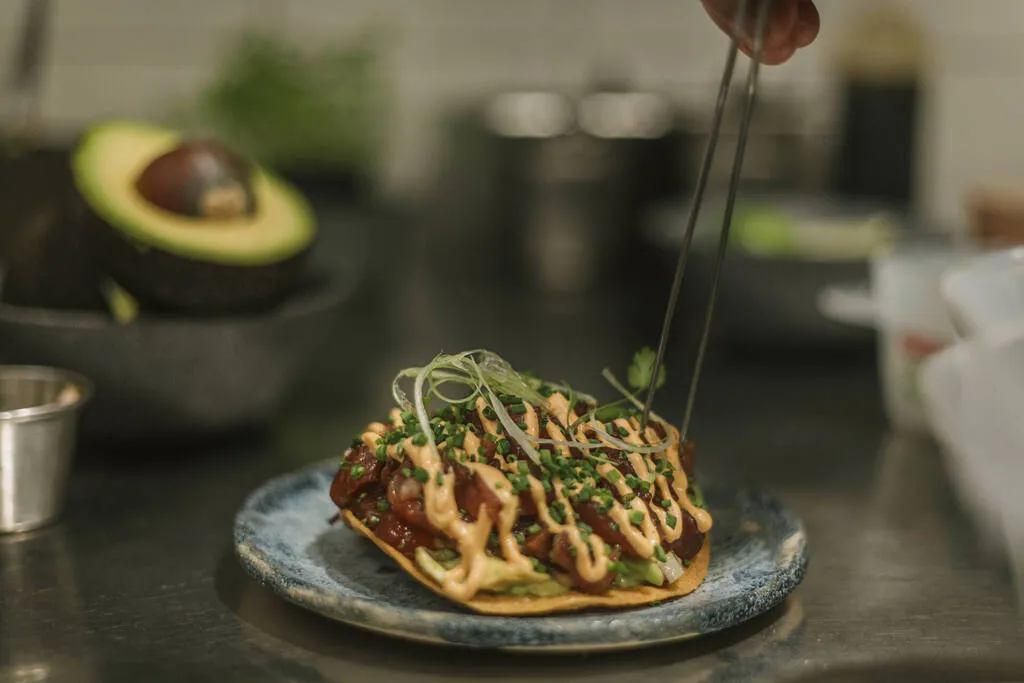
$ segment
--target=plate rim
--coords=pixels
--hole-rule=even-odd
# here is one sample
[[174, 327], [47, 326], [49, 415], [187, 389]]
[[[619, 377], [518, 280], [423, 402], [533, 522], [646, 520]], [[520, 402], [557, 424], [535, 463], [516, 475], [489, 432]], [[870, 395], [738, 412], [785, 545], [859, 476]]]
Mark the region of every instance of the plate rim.
[[[676, 630], [670, 622], [661, 624], [664, 635], [642, 637], [634, 640], [596, 640], [584, 624], [594, 625], [594, 611], [542, 616], [509, 617], [468, 612], [461, 614], [376, 601], [359, 597], [344, 597], [303, 586], [288, 586], [289, 577], [274, 569], [263, 551], [249, 542], [256, 532], [253, 518], [264, 515], [254, 510], [256, 502], [296, 481], [330, 472], [337, 459], [330, 458], [269, 478], [248, 494], [236, 513], [233, 531], [233, 549], [236, 558], [250, 577], [286, 602], [336, 622], [391, 638], [449, 647], [527, 652], [590, 652], [624, 650], [693, 639], [737, 626], [769, 611], [785, 601], [804, 579], [809, 563], [807, 532], [802, 518], [773, 495], [754, 487], [724, 481], [724, 487], [739, 493], [746, 492], [769, 504], [792, 530], [779, 543], [792, 543], [787, 561], [778, 563], [769, 580], [756, 590], [737, 597], [755, 605], [742, 619], [695, 630], [686, 630], [685, 617], [681, 616]], [[474, 626], [487, 628], [506, 621], [524, 625], [550, 642], [527, 645], [510, 643], [503, 645], [482, 644], [466, 640], [444, 638], [435, 628], [440, 621], [452, 618], [454, 613], [469, 630]], [[659, 607], [641, 606], [621, 611], [632, 615]], [[575, 620], [580, 628], [566, 629]], [[749, 600], [756, 592], [761, 600]]]

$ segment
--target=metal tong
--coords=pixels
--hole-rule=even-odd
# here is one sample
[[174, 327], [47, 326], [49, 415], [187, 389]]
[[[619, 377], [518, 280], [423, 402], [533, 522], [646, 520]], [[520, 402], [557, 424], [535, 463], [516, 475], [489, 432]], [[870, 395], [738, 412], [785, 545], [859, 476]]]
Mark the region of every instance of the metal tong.
[[[736, 150], [731, 171], [711, 288], [705, 310], [702, 332], [691, 378], [685, 411], [680, 433], [680, 441], [686, 441], [692, 417], [698, 385], [709, 339], [722, 270], [727, 250], [732, 218], [757, 90], [759, 72], [771, 0], [761, 0], [757, 5], [754, 35], [754, 53], [747, 73], [745, 102], [743, 107]], [[677, 263], [641, 420], [642, 430], [647, 425], [655, 393], [658, 375], [661, 369], [685, 271], [687, 260], [717, 144], [745, 25], [752, 0], [740, 0], [732, 31], [731, 42], [723, 75], [721, 81], [708, 142], [700, 168], [686, 226], [683, 243]]]

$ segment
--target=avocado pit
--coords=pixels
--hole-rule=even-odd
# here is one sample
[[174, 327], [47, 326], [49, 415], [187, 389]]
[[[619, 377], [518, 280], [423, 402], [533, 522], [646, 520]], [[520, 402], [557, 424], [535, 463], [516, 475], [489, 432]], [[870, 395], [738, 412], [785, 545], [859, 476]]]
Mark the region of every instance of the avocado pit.
[[209, 140], [189, 140], [156, 158], [141, 172], [134, 186], [140, 196], [154, 206], [177, 215], [209, 221], [238, 219], [255, 216], [257, 206], [253, 183], [253, 168], [246, 160], [220, 143]]

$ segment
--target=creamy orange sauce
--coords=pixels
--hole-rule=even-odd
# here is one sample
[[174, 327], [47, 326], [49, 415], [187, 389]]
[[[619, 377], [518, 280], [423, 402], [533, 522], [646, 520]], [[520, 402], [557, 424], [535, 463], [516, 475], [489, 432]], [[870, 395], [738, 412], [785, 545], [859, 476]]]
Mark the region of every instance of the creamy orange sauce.
[[[519, 497], [505, 473], [518, 473], [518, 463], [496, 453], [493, 465], [477, 461], [481, 455], [481, 437], [466, 429], [461, 447], [450, 451], [467, 456], [464, 464], [494, 495], [501, 505], [497, 520], [481, 508], [477, 521], [462, 520], [455, 497], [455, 476], [445, 472], [443, 459], [427, 445], [416, 446], [410, 436], [386, 448], [387, 457], [401, 460], [406, 457], [428, 474], [423, 486], [424, 508], [428, 521], [454, 543], [461, 558], [459, 564], [445, 574], [442, 589], [455, 599], [469, 599], [479, 590], [487, 565], [486, 548], [490, 534], [496, 531], [503, 559], [524, 573], [535, 572], [531, 559], [523, 553], [512, 530], [519, 516]], [[625, 504], [616, 498], [606, 512], [639, 557], [651, 558], [662, 541], [678, 540], [683, 531], [682, 511], [692, 514], [699, 530], [706, 534], [713, 524], [709, 512], [695, 506], [687, 497], [688, 479], [680, 464], [678, 434], [673, 427], [665, 425], [674, 444], [655, 456], [632, 452], [625, 454], [637, 478], [650, 484], [652, 497], [649, 505], [636, 495]], [[599, 582], [608, 573], [609, 547], [596, 533], [586, 532], [578, 526], [570, 499], [584, 487], [583, 481], [569, 486], [552, 474], [550, 484], [563, 513], [561, 521], [555, 520], [542, 482], [531, 474], [526, 476], [527, 490], [536, 505], [538, 519], [556, 536], [564, 532], [574, 553], [577, 573], [585, 582]], [[573, 434], [567, 429], [576, 419], [565, 396], [556, 392], [547, 399], [544, 409], [553, 418], [542, 435], [539, 410], [525, 403], [525, 413], [510, 415], [531, 440], [545, 437], [559, 441], [573, 440], [585, 444], [592, 429], [606, 429], [599, 421], [582, 421]], [[615, 438], [638, 447], [660, 441], [650, 426], [641, 437], [637, 418], [614, 420]], [[626, 480], [626, 474], [605, 461], [595, 467], [598, 474], [609, 481], [620, 497], [627, 499], [635, 492]], [[502, 433], [500, 421], [487, 419], [485, 413], [491, 404], [478, 396], [473, 407], [486, 434], [497, 440], [511, 437]], [[376, 449], [378, 439], [387, 434], [388, 427], [380, 422], [369, 424], [360, 439], [368, 446]], [[532, 441], [533, 448], [571, 457], [570, 447], [545, 445]], [[671, 481], [657, 471], [655, 458], [665, 458], [672, 467]], [[402, 428], [402, 411], [395, 409], [390, 412], [392, 426]], [[605, 447], [616, 448], [598, 433], [597, 437]], [[669, 524], [669, 517], [675, 518], [675, 526]], [[631, 518], [642, 516], [638, 524]]]

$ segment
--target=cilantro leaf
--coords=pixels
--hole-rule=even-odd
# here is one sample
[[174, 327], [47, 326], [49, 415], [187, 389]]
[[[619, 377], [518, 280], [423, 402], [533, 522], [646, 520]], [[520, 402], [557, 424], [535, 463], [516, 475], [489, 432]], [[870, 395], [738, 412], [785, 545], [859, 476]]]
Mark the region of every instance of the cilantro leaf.
[[[657, 353], [650, 347], [645, 347], [634, 354], [633, 360], [628, 369], [627, 380], [631, 388], [637, 391], [645, 389], [650, 385]], [[659, 388], [664, 384], [666, 377], [666, 371], [663, 363], [659, 370], [655, 387]]]

